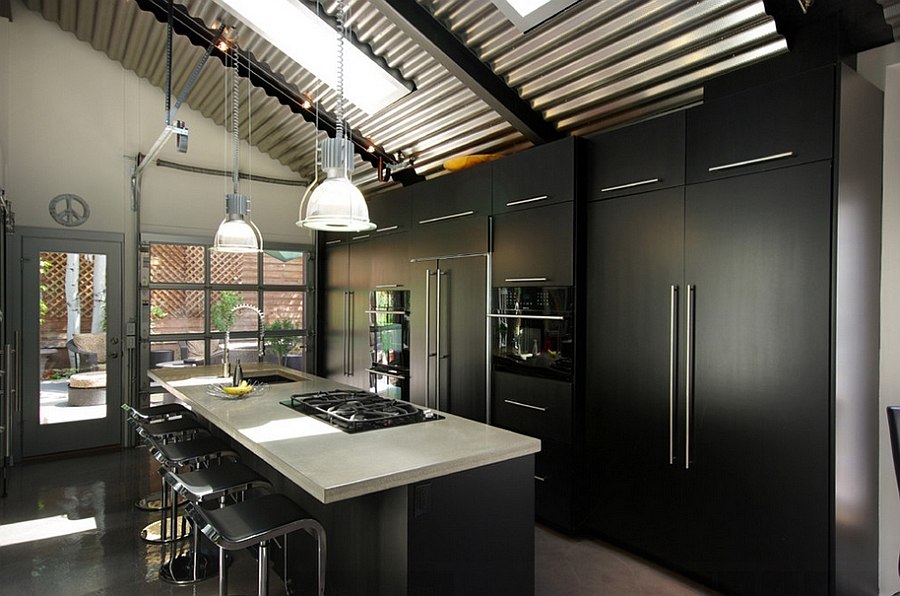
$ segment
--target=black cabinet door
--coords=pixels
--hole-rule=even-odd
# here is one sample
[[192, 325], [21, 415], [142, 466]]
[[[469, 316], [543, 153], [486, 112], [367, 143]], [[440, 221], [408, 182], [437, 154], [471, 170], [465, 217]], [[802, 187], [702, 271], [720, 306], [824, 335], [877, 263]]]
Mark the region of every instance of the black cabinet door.
[[685, 114], [681, 111], [616, 130], [588, 136], [586, 143], [586, 195], [589, 200], [603, 199], [683, 185], [685, 161]]
[[341, 382], [345, 382], [348, 369], [347, 349], [349, 340], [347, 336], [347, 323], [349, 315], [349, 246], [336, 244], [326, 248], [324, 252], [325, 261], [324, 300], [325, 315], [323, 319], [325, 326], [323, 331], [324, 341], [323, 362], [319, 372], [323, 376]]
[[415, 187], [404, 187], [379, 195], [368, 201], [368, 205], [370, 221], [374, 222], [377, 227], [372, 233], [373, 237], [409, 231], [411, 219], [411, 201], [415, 191]]
[[573, 250], [574, 206], [573, 201], [498, 215], [493, 217], [493, 247], [492, 286], [573, 286]]
[[482, 256], [413, 263], [410, 268], [412, 294], [410, 320], [410, 385], [411, 401], [422, 406], [437, 409], [482, 422], [486, 420], [487, 368], [487, 279], [486, 258]]
[[492, 163], [493, 175], [492, 212], [496, 214], [519, 209], [574, 200], [576, 173], [576, 138], [572, 137], [539, 146]]
[[409, 272], [408, 233], [401, 233], [388, 236], [374, 238], [366, 243], [366, 248], [370, 256], [369, 260], [371, 265], [371, 289], [394, 287], [402, 288], [409, 287]]
[[587, 469], [590, 500], [587, 523], [601, 533], [635, 549], [670, 562], [680, 560], [683, 462], [679, 448], [678, 426], [684, 414], [678, 410], [679, 340], [681, 333], [677, 307], [683, 293], [683, 259], [684, 187], [589, 203], [587, 207], [587, 232], [586, 385], [585, 389]]
[[568, 444], [572, 441], [572, 383], [513, 374], [497, 371], [493, 373], [492, 410], [492, 425], [541, 439], [551, 439]]
[[368, 389], [370, 379], [367, 370], [371, 363], [368, 316], [365, 312], [368, 308], [368, 294], [371, 289], [372, 252], [370, 248], [372, 241], [350, 245], [348, 289], [349, 293], [348, 350], [348, 375], [344, 382], [362, 389]]
[[410, 240], [410, 257], [415, 258], [428, 258], [488, 252], [488, 217], [490, 213], [491, 189], [491, 172], [489, 163], [478, 167], [425, 182], [410, 187], [414, 192], [412, 200], [412, 232]]
[[693, 571], [731, 594], [827, 594], [829, 571], [830, 382], [831, 170], [829, 161], [691, 186], [686, 193], [686, 281], [693, 295], [690, 314], [694, 337], [689, 346], [693, 376], [685, 388], [689, 417], [684, 421], [690, 451], [688, 527], [690, 542], [682, 557], [696, 567]]
[[733, 95], [710, 101], [687, 112], [687, 182], [692, 183], [832, 158], [834, 139], [836, 72], [832, 65], [740, 92]]

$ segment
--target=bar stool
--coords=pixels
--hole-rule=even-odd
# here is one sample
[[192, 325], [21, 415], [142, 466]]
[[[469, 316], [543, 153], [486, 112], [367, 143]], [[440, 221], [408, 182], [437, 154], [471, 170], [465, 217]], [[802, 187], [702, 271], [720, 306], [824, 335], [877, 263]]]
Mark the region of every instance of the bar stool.
[[[145, 441], [151, 449], [151, 454], [158, 445], [170, 444], [174, 441], [186, 440], [202, 435], [208, 435], [208, 431], [191, 415], [174, 418], [164, 418], [158, 421], [143, 421], [131, 415], [129, 421], [138, 433]], [[173, 519], [171, 524], [172, 532], [168, 533], [166, 518], [170, 506], [168, 502], [168, 492], [164, 483], [161, 487], [160, 506], [160, 520], [150, 524], [141, 530], [141, 537], [144, 541], [156, 544], [167, 544], [187, 537], [188, 528], [184, 521], [178, 523], [177, 509], [178, 503], [173, 500], [172, 507]]]
[[[220, 507], [225, 507], [228, 496], [242, 501], [246, 491], [256, 488], [264, 488], [271, 489], [271, 483], [244, 464], [237, 462], [222, 462], [220, 465], [178, 474], [168, 470], [162, 471], [164, 481], [170, 485], [175, 493], [181, 495], [200, 508], [203, 503], [218, 499]], [[219, 596], [227, 596], [226, 550], [219, 548]], [[194, 549], [194, 569], [198, 569], [197, 549]]]
[[[159, 472], [165, 478], [168, 473], [175, 475], [179, 469], [188, 466], [197, 470], [213, 461], [221, 462], [227, 459], [235, 461], [239, 458], [237, 453], [221, 440], [211, 436], [200, 436], [192, 440], [170, 443], [161, 442], [157, 439], [151, 439], [151, 453], [162, 466]], [[172, 556], [160, 569], [160, 578], [168, 583], [189, 584], [207, 579], [207, 559], [199, 553], [199, 535], [194, 531], [192, 550], [187, 556]], [[171, 504], [171, 531], [173, 535], [177, 532], [177, 494], [171, 484], [172, 495], [168, 500]], [[163, 481], [164, 490], [168, 483]], [[150, 426], [167, 423], [161, 422]]]
[[305, 530], [316, 538], [318, 550], [317, 564], [318, 596], [325, 596], [326, 536], [323, 526], [286, 496], [281, 494], [267, 494], [257, 498], [243, 501], [220, 509], [207, 510], [190, 502], [186, 507], [186, 512], [206, 536], [221, 549], [238, 550], [259, 545], [258, 562], [259, 567], [258, 584], [258, 595], [265, 596], [268, 592], [268, 541], [301, 529]]
[[[193, 416], [192, 412], [182, 404], [174, 403], [168, 403], [157, 406], [152, 406], [143, 408], [122, 404], [122, 408], [128, 417], [128, 422], [134, 427], [137, 422], [155, 422], [183, 416]], [[147, 495], [137, 500], [134, 504], [135, 508], [145, 511], [159, 511], [163, 506], [162, 500], [154, 495]]]

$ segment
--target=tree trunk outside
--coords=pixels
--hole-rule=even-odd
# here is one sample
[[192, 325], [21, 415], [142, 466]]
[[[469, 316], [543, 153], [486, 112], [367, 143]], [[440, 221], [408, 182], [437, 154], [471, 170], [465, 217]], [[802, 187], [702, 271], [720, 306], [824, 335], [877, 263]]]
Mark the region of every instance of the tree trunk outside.
[[[67, 253], [66, 258], [65, 285], [66, 308], [67, 314], [67, 330], [66, 334], [67, 340], [72, 339], [73, 335], [81, 332], [81, 309], [78, 288], [79, 290], [80, 256], [78, 253]], [[71, 367], [75, 368], [75, 356], [69, 351], [70, 363]]]
[[93, 305], [91, 328], [91, 333], [103, 333], [106, 329], [106, 305], [107, 295], [106, 272], [106, 255], [99, 255], [94, 255], [93, 276], [93, 289], [92, 293]]

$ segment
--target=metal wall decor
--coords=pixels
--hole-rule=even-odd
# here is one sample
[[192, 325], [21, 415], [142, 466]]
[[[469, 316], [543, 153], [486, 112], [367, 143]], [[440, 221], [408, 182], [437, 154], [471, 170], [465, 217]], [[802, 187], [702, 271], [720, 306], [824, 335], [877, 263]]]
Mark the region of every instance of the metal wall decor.
[[53, 198], [49, 203], [49, 210], [50, 214], [55, 221], [61, 225], [68, 227], [80, 226], [86, 222], [90, 216], [90, 209], [86, 200], [79, 196], [74, 194], [61, 194]]

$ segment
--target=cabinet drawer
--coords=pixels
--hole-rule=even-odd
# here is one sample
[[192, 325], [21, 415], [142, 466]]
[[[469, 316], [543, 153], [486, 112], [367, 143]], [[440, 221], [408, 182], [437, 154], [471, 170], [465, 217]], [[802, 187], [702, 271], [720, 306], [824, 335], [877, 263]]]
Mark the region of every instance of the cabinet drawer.
[[410, 187], [397, 189], [378, 196], [368, 201], [369, 219], [377, 225], [376, 229], [371, 232], [372, 237], [376, 237], [400, 232], [409, 231], [411, 219], [411, 200], [414, 189]]
[[691, 183], [761, 171], [832, 158], [834, 137], [835, 68], [829, 66], [710, 101], [687, 112], [687, 182]]
[[568, 202], [560, 204], [497, 215], [493, 220], [493, 250], [492, 283], [493, 287], [538, 285], [543, 286], [573, 286], [574, 203]]
[[572, 462], [574, 457], [572, 446], [549, 440], [542, 440], [541, 451], [535, 456], [535, 513], [537, 518], [554, 526], [566, 529], [573, 529], [573, 479]]
[[491, 185], [491, 173], [490, 164], [484, 164], [473, 168], [414, 185], [408, 188], [412, 193], [412, 225], [415, 227], [466, 218], [468, 212], [475, 216], [488, 216], [490, 209]]
[[492, 163], [493, 169], [493, 177], [492, 210], [494, 214], [543, 205], [574, 200], [576, 168], [576, 138], [568, 138], [551, 143], [539, 146]]
[[611, 131], [589, 136], [586, 143], [586, 180], [588, 200], [596, 200], [639, 193], [651, 190], [679, 186], [684, 183], [685, 152], [685, 115], [682, 111]]
[[570, 383], [516, 375], [500, 372], [493, 372], [492, 410], [493, 424], [503, 428], [538, 438], [567, 442], [571, 440], [572, 387]]

